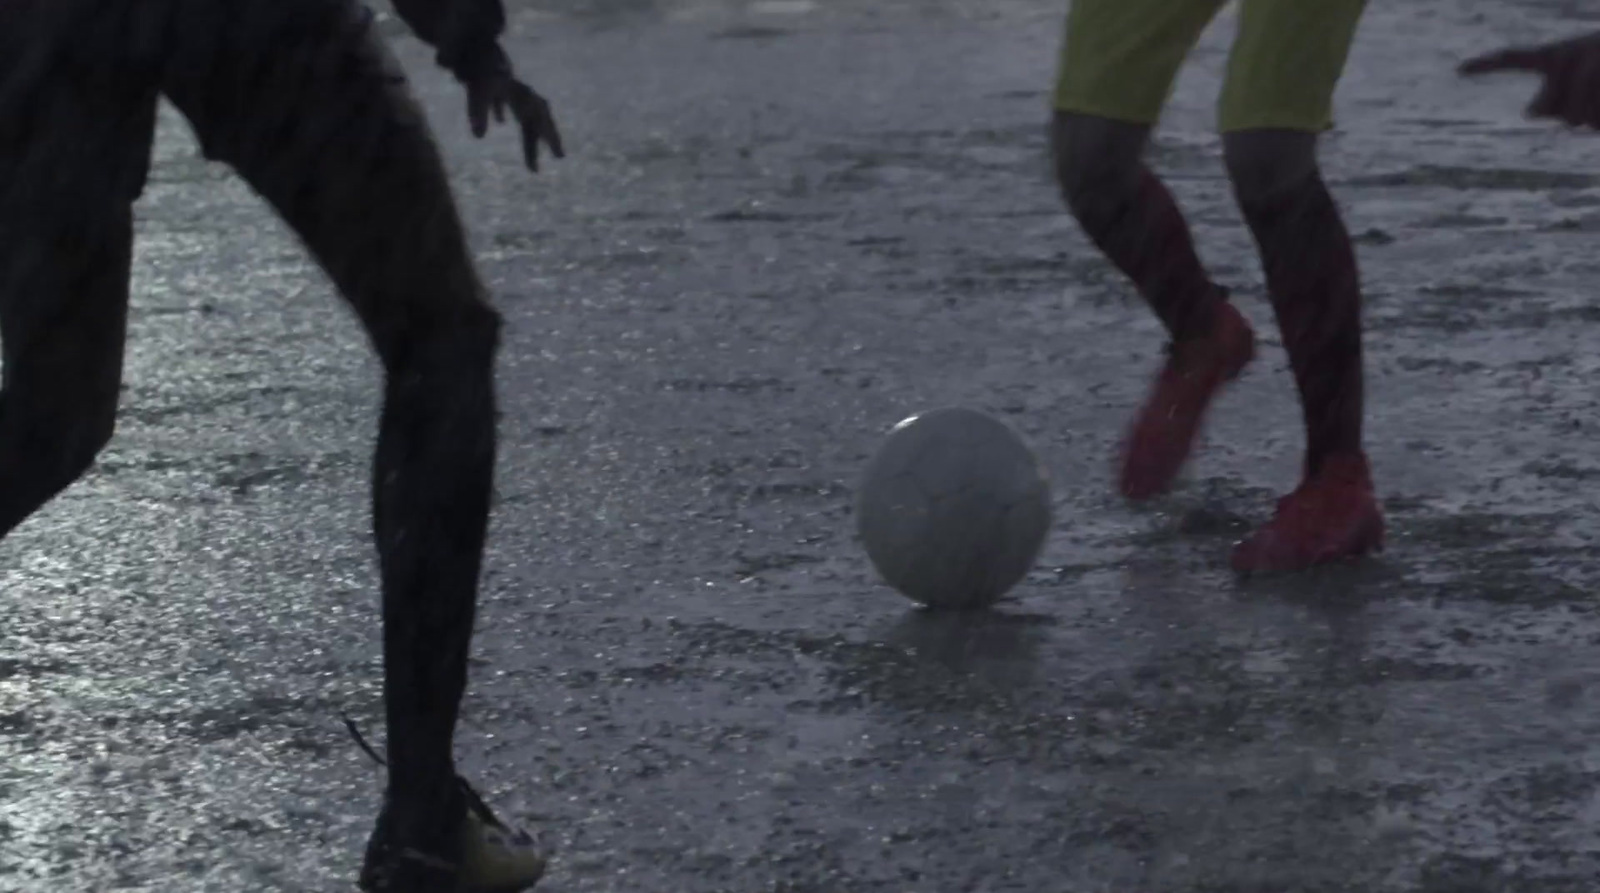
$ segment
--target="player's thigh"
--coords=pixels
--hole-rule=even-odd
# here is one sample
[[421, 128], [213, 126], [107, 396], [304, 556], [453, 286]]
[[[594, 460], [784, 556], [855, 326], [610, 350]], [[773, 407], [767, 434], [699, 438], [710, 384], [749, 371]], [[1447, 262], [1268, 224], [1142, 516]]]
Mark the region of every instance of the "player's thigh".
[[[144, 185], [158, 101], [153, 70], [130, 54], [128, 22], [116, 16], [120, 8], [21, 3], [0, 14], [0, 339], [4, 346], [4, 378], [9, 391], [28, 383], [114, 402], [121, 370], [132, 234], [131, 206]], [[101, 16], [67, 16], [68, 11], [99, 12]]]
[[470, 257], [443, 164], [424, 117], [408, 91], [402, 71], [375, 34], [369, 12], [352, 0], [179, 0], [187, 17], [170, 49], [162, 89], [190, 121], [207, 155], [230, 164], [290, 224], [355, 309], [387, 361], [402, 344], [431, 329], [467, 319], [480, 321], [488, 311]]
[[1097, 116], [1140, 124], [1153, 124], [1158, 118], [1182, 63], [1225, 0], [1073, 0], [1067, 19], [1053, 100], [1057, 111]]
[[132, 250], [132, 212], [130, 206], [101, 206], [91, 211], [81, 208], [24, 208], [0, 205], [0, 341], [3, 345], [3, 376], [8, 405], [20, 408], [19, 416], [35, 422], [90, 413], [107, 421], [118, 400], [124, 357]]
[[1333, 98], [1366, 4], [1364, 0], [1241, 0], [1238, 34], [1229, 59], [1226, 81], [1219, 105], [1219, 127], [1224, 132], [1257, 129], [1283, 129], [1319, 132], [1331, 127]]
[[129, 203], [138, 197], [146, 177], [156, 112], [155, 61], [148, 46], [139, 38], [162, 24], [155, 0], [124, 2], [105, 0], [0, 0], [0, 201], [15, 205], [31, 202], [83, 208], [108, 202]]

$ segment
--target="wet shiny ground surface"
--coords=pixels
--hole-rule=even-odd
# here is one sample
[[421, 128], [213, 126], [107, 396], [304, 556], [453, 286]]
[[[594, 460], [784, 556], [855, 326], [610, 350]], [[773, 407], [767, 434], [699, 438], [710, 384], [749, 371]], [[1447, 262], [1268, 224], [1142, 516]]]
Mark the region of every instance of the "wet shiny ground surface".
[[[1369, 292], [1370, 445], [1391, 522], [1390, 552], [1359, 568], [1241, 586], [1225, 571], [1226, 546], [1294, 482], [1300, 438], [1291, 382], [1277, 342], [1222, 404], [1187, 486], [1153, 510], [1129, 510], [1111, 495], [1108, 456], [1161, 348], [1158, 329], [1060, 211], [1047, 174], [1043, 121], [1062, 9], [1052, 3], [604, 3], [569, 2], [519, 11], [514, 54], [557, 105], [573, 155], [536, 179], [520, 174], [511, 135], [471, 142], [453, 89], [409, 38], [399, 45], [443, 134], [485, 271], [511, 324], [501, 368], [505, 440], [474, 683], [459, 744], [465, 767], [504, 811], [542, 828], [556, 855], [549, 891], [868, 893], [1176, 891], [1590, 891], [1600, 870], [1600, 542], [1599, 398], [1600, 141], [1521, 120], [1531, 81], [1457, 82], [1454, 62], [1503, 39], [1544, 38], [1595, 25], [1580, 3], [1425, 0], [1373, 5], [1341, 96], [1325, 162], [1360, 243]], [[142, 218], [124, 423], [98, 470], [0, 547], [0, 890], [329, 891], [348, 889], [382, 779], [345, 737], [335, 713], [347, 709], [380, 734], [374, 567], [366, 533], [366, 463], [375, 424], [377, 371], [355, 326], [292, 240], [234, 178], [200, 161], [181, 123], [168, 122]], [[960, 403], [1002, 414], [1031, 437], [1057, 480], [1057, 524], [1039, 569], [1000, 611], [959, 621], [925, 617], [876, 584], [850, 532], [853, 477], [885, 428], [913, 410]], [[1264, 331], [1271, 326], [1250, 244], [1227, 197], [1209, 111], [1230, 25], [1224, 19], [1195, 54], [1154, 152], [1193, 218], [1204, 255]]]

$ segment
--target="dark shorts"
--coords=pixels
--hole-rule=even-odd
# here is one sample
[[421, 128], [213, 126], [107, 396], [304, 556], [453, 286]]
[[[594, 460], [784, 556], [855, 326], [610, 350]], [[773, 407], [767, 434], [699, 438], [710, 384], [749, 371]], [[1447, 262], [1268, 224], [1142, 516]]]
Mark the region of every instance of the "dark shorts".
[[120, 341], [115, 304], [126, 301], [125, 284], [97, 283], [93, 311], [71, 309], [89, 299], [72, 272], [86, 263], [76, 258], [104, 255], [123, 266], [132, 236], [129, 209], [146, 182], [159, 98], [166, 97], [184, 115], [208, 158], [228, 163], [287, 222], [356, 310], [386, 363], [431, 331], [461, 319], [488, 320], [492, 315], [474, 270], [439, 154], [396, 61], [374, 33], [371, 12], [354, 0], [0, 0], [0, 322], [8, 365], [47, 331], [103, 318], [106, 331], [92, 339], [99, 349]]
[[[232, 163], [266, 151], [288, 153], [279, 163], [310, 162], [317, 150], [318, 136], [305, 127], [321, 123], [333, 140], [350, 122], [351, 103], [371, 104], [371, 74], [400, 86], [404, 75], [373, 36], [371, 11], [352, 0], [0, 0], [0, 203], [45, 201], [54, 205], [133, 200], [146, 180], [158, 98], [164, 94], [187, 116], [207, 157]], [[281, 132], [290, 120], [298, 130], [292, 135]], [[410, 110], [408, 98], [396, 105]]]

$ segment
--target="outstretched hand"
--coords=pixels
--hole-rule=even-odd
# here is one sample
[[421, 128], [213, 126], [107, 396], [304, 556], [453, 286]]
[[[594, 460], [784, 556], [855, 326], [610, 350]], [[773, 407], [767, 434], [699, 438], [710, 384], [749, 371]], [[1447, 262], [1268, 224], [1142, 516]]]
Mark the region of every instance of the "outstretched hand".
[[1468, 60], [1459, 66], [1458, 73], [1466, 76], [1508, 71], [1538, 74], [1543, 78], [1543, 85], [1527, 109], [1529, 117], [1555, 119], [1575, 127], [1600, 128], [1600, 32], [1566, 40], [1534, 46], [1509, 47]]
[[538, 172], [539, 144], [544, 143], [555, 158], [565, 158], [561, 138], [548, 101], [508, 72], [497, 72], [469, 81], [466, 85], [469, 123], [474, 136], [480, 138], [486, 135], [491, 115], [496, 123], [504, 123], [508, 109], [520, 128], [525, 162], [530, 171]]

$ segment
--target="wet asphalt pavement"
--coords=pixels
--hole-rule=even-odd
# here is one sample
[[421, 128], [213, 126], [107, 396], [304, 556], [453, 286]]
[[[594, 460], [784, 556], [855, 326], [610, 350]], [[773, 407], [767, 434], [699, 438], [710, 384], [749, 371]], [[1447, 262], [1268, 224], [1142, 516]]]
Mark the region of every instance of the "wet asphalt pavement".
[[[1150, 510], [1121, 505], [1108, 480], [1112, 448], [1160, 353], [1158, 328], [1060, 210], [1047, 171], [1044, 120], [1064, 4], [776, 0], [755, 4], [554, 0], [518, 9], [511, 44], [524, 72], [553, 99], [573, 155], [536, 178], [522, 174], [510, 132], [472, 142], [456, 91], [410, 37], [396, 43], [441, 131], [484, 269], [510, 324], [500, 370], [505, 434], [474, 677], [459, 745], [464, 767], [502, 811], [540, 828], [556, 855], [546, 890], [729, 893], [1589, 892], [1600, 874], [1600, 451], [1600, 301], [1600, 140], [1521, 120], [1530, 80], [1456, 81], [1454, 62], [1503, 40], [1545, 38], [1600, 24], [1576, 2], [1426, 0], [1373, 4], [1324, 149], [1329, 178], [1359, 239], [1368, 292], [1369, 443], [1392, 529], [1389, 552], [1357, 568], [1241, 585], [1226, 571], [1226, 547], [1295, 480], [1301, 438], [1291, 381], [1277, 341], [1217, 409], [1205, 448], [1183, 489]], [[375, 570], [367, 532], [366, 468], [376, 420], [377, 370], [354, 323], [286, 232], [230, 173], [203, 162], [176, 118], [165, 128], [142, 216], [123, 424], [96, 471], [8, 539], [0, 553], [0, 891], [330, 891], [350, 889], [382, 777], [346, 739], [336, 712], [347, 709], [381, 738]], [[924, 615], [876, 583], [851, 531], [854, 477], [886, 427], [913, 411], [948, 403], [997, 412], [1028, 434], [1056, 479], [1056, 523], [1038, 570], [994, 613], [950, 620]], [[1227, 196], [1210, 109], [1231, 23], [1223, 18], [1186, 71], [1153, 154], [1195, 222], [1202, 253], [1265, 332], [1272, 326], [1248, 236]]]

